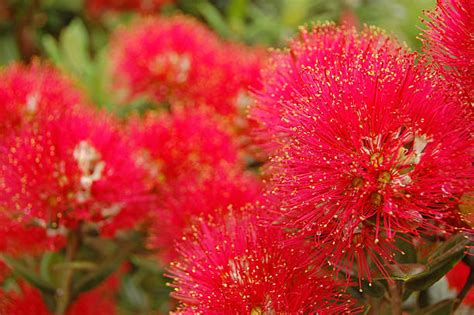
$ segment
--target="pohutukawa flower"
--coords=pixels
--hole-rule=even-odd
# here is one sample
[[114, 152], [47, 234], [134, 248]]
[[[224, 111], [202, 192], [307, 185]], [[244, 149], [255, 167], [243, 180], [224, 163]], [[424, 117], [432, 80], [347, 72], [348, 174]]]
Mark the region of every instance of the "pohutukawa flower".
[[158, 197], [160, 201], [156, 213], [157, 219], [153, 222], [150, 243], [154, 248], [158, 248], [160, 260], [168, 262], [176, 258], [176, 250], [174, 246], [176, 242], [181, 239], [182, 235], [189, 231], [193, 218], [200, 216], [210, 216], [218, 212], [222, 214], [233, 209], [237, 209], [248, 203], [254, 202], [261, 197], [262, 190], [261, 183], [256, 177], [237, 168], [226, 166], [215, 166], [211, 171], [201, 173], [191, 172], [176, 179], [164, 186]]
[[171, 99], [176, 107], [179, 102], [189, 105], [209, 107], [223, 115], [228, 115], [236, 113], [239, 104], [245, 103], [248, 85], [256, 85], [259, 77], [258, 73], [263, 55], [260, 50], [247, 49], [236, 45], [227, 44], [219, 40], [216, 34], [194, 19], [183, 16], [177, 16], [170, 18], [149, 18], [138, 21], [130, 28], [119, 30], [112, 41], [113, 76], [118, 80], [114, 83], [118, 89], [122, 89], [125, 94], [127, 100], [143, 94], [150, 96], [157, 102]]
[[7, 227], [20, 224], [27, 227], [41, 228], [51, 237], [63, 235], [68, 228], [75, 228], [80, 222], [95, 222], [100, 228], [112, 233], [117, 229], [131, 226], [144, 215], [145, 208], [143, 204], [139, 205], [145, 199], [145, 187], [142, 180], [144, 173], [142, 169], [135, 165], [131, 148], [124, 140], [113, 120], [104, 114], [98, 113], [84, 109], [72, 110], [56, 119], [53, 115], [45, 115], [45, 119], [39, 120], [36, 127], [27, 126], [15, 134], [5, 138], [0, 145], [0, 209], [2, 213], [2, 221], [7, 221]]
[[[448, 282], [449, 287], [454, 290], [458, 294], [462, 290], [469, 276], [470, 270], [469, 266], [463, 262], [459, 262], [453, 269], [446, 274], [446, 278]], [[463, 304], [468, 305], [471, 307], [474, 307], [474, 290], [471, 289], [463, 300]]]
[[399, 232], [415, 236], [421, 233], [444, 233], [448, 231], [446, 221], [453, 215], [462, 194], [473, 189], [472, 140], [469, 136], [469, 123], [463, 118], [461, 106], [449, 97], [443, 84], [432, 70], [416, 62], [416, 55], [409, 52], [376, 29], [368, 28], [359, 34], [353, 28], [319, 25], [310, 30], [302, 30], [299, 37], [290, 43], [290, 51], [276, 54], [272, 65], [264, 74], [264, 88], [257, 94], [258, 102], [253, 115], [262, 128], [259, 132], [270, 140], [272, 186], [269, 193], [279, 200], [283, 225], [300, 230], [301, 235], [314, 239], [320, 254], [328, 257], [329, 263], [339, 270], [344, 266], [358, 264], [359, 277], [370, 279], [369, 266], [373, 265], [386, 275], [386, 265], [391, 263], [394, 249], [391, 243]]
[[287, 239], [283, 230], [261, 226], [258, 222], [258, 216], [254, 209], [244, 209], [242, 213], [237, 211], [224, 216], [219, 215], [207, 222], [201, 219], [196, 221], [192, 232], [185, 236], [178, 247], [181, 256], [171, 266], [169, 272], [174, 281], [171, 285], [176, 288], [172, 295], [180, 301], [181, 305], [177, 313], [186, 314], [227, 314], [231, 313], [246, 314], [338, 314], [356, 312], [351, 300], [338, 290], [336, 283], [330, 278], [319, 276], [312, 268], [299, 268], [300, 262], [306, 258], [307, 253], [304, 248], [285, 248], [280, 245]]
[[0, 135], [17, 129], [26, 124], [31, 124], [35, 116], [45, 114], [50, 115], [69, 110], [78, 106], [84, 103], [84, 99], [79, 91], [72, 82], [51, 65], [35, 62], [31, 66], [27, 66], [20, 64], [13, 64], [0, 71], [0, 121], [2, 122], [0, 128]]
[[190, 173], [195, 174], [212, 172], [214, 167], [223, 164], [240, 166], [238, 147], [231, 135], [224, 127], [219, 124], [214, 116], [207, 111], [187, 109], [173, 111], [173, 113], [150, 114], [146, 116], [144, 120], [133, 120], [130, 127], [131, 131], [131, 139], [137, 148], [137, 159], [148, 171], [153, 185], [160, 185], [178, 177], [182, 174], [189, 178]]
[[126, 11], [136, 11], [144, 13], [152, 13], [158, 11], [164, 4], [175, 2], [172, 0], [88, 0], [86, 5], [88, 10], [91, 14], [96, 16], [109, 11], [121, 12]]
[[[13, 290], [6, 290], [0, 287], [0, 314], [19, 315], [29, 314], [42, 315], [52, 315], [54, 312], [48, 309], [42, 298], [39, 290], [30, 286], [24, 282], [19, 282], [20, 291]], [[73, 302], [67, 311], [65, 315], [84, 315], [105, 314], [116, 315], [116, 307], [113, 298], [113, 293], [115, 290], [113, 280], [108, 280], [91, 291], [81, 294], [78, 299]]]
[[474, 101], [474, 35], [474, 1], [470, 0], [438, 0], [436, 9], [426, 14], [428, 19], [425, 23], [428, 28], [423, 35], [426, 53], [432, 57], [433, 61], [437, 64], [449, 83], [453, 84], [461, 91], [461, 95], [468, 101], [470, 106]]
[[[210, 75], [211, 66], [215, 61], [219, 48], [219, 42], [217, 36], [205, 26], [194, 19], [182, 16], [170, 18], [150, 18], [139, 20], [131, 27], [117, 31], [112, 42], [112, 50], [116, 76], [118, 80], [117, 84], [133, 96], [145, 93], [152, 93], [156, 100], [161, 101], [171, 93], [184, 93], [181, 87], [192, 88], [201, 79], [204, 74]], [[211, 75], [208, 80], [214, 80]]]
[[173, 248], [174, 243], [188, 227], [192, 216], [212, 214], [217, 210], [231, 206], [238, 207], [257, 199], [261, 192], [260, 183], [255, 176], [245, 173], [243, 165], [239, 158], [238, 148], [230, 133], [217, 123], [216, 117], [207, 111], [192, 109], [186, 109], [165, 113], [148, 115], [144, 120], [136, 120], [131, 123], [131, 138], [137, 148], [137, 160], [148, 172], [148, 183], [159, 201], [156, 213], [158, 219], [154, 220], [151, 236], [151, 246], [160, 248], [160, 257], [165, 261], [173, 259], [176, 254]]

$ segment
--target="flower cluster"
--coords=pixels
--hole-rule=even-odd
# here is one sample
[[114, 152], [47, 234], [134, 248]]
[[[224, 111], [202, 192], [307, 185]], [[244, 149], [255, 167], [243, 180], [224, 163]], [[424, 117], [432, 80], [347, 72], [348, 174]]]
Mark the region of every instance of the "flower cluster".
[[[19, 286], [18, 290], [4, 290], [0, 288], [0, 314], [19, 315], [29, 314], [42, 315], [50, 315], [51, 311], [41, 297], [40, 292], [22, 281]], [[118, 285], [113, 277], [97, 288], [80, 296], [71, 306], [66, 315], [84, 315], [107, 314], [113, 315], [117, 314], [115, 304], [113, 300], [113, 293]]]
[[15, 64], [0, 70], [0, 119], [2, 122], [0, 126], [0, 136], [11, 132], [30, 124], [34, 123], [36, 116], [58, 115], [66, 111], [77, 107], [85, 102], [84, 98], [81, 91], [75, 87], [72, 81], [52, 66], [44, 63], [34, 62], [31, 66], [27, 66], [20, 64]]
[[258, 221], [258, 208], [247, 207], [230, 213], [226, 216], [217, 215], [215, 218], [197, 219], [193, 226], [192, 231], [183, 237], [183, 241], [177, 246], [181, 256], [179, 260], [171, 264], [170, 275], [174, 280], [173, 286], [177, 288], [173, 296], [182, 302], [177, 314], [227, 314], [231, 313], [246, 314], [300, 314], [307, 313], [338, 314], [349, 313], [356, 310], [350, 298], [338, 291], [336, 282], [326, 276], [321, 276], [312, 268], [303, 268], [299, 266], [306, 256], [305, 248], [286, 248], [282, 246], [287, 237], [281, 229], [262, 226]]
[[459, 90], [462, 97], [469, 103], [474, 102], [474, 62], [474, 38], [472, 35], [474, 32], [474, 4], [472, 0], [438, 0], [438, 4], [435, 10], [427, 13], [428, 20], [425, 22], [428, 27], [423, 35], [424, 39], [426, 53], [430, 56], [443, 74], [447, 79], [447, 83], [455, 87], [455, 91]]
[[261, 61], [263, 53], [258, 50], [253, 50], [234, 44], [222, 42], [212, 31], [194, 19], [182, 16], [177, 16], [170, 18], [148, 18], [137, 21], [131, 28], [117, 31], [114, 37], [111, 50], [114, 63], [113, 71], [117, 88], [123, 90], [128, 100], [142, 94], [150, 95], [157, 103], [170, 99], [175, 106], [179, 103], [192, 104], [198, 107], [204, 106], [211, 108], [216, 112], [223, 115], [231, 115], [236, 113], [240, 107], [247, 105], [249, 96], [246, 92], [249, 86], [258, 86], [258, 80]]
[[105, 12], [112, 11], [116, 12], [131, 11], [138, 11], [144, 13], [150, 13], [158, 11], [164, 5], [173, 2], [173, 0], [87, 0], [86, 6], [90, 14], [94, 16], [99, 16]]
[[[73, 91], [60, 89], [66, 84], [48, 68], [40, 69], [40, 65], [35, 65], [29, 69], [24, 69], [24, 76], [17, 72], [16, 65], [11, 71], [7, 71], [7, 78], [12, 73], [18, 76], [11, 80], [12, 84], [31, 81], [35, 73], [47, 73], [52, 79], [43, 81], [42, 75], [38, 76], [41, 84], [29, 90], [16, 89], [9, 104], [14, 104], [17, 109], [16, 129], [1, 139], [0, 146], [1, 157], [0, 162], [0, 204], [2, 224], [1, 230], [6, 232], [9, 237], [2, 241], [6, 250], [31, 245], [36, 247], [43, 241], [48, 245], [48, 236], [53, 240], [63, 238], [69, 229], [75, 229], [84, 222], [96, 223], [98, 228], [112, 233], [120, 228], [133, 226], [135, 222], [144, 218], [145, 206], [139, 204], [146, 200], [146, 191], [142, 179], [144, 172], [132, 157], [131, 147], [124, 141], [122, 133], [113, 119], [104, 113], [97, 113], [82, 104], [75, 103], [78, 99]], [[25, 108], [35, 115], [26, 117], [20, 114]], [[39, 236], [36, 242], [30, 242], [33, 235]], [[23, 227], [23, 233], [15, 232], [18, 227]], [[9, 93], [6, 87], [1, 89], [2, 93]]]
[[329, 24], [301, 30], [299, 37], [290, 43], [290, 51], [276, 54], [269, 69], [263, 77], [263, 88], [257, 93], [258, 103], [253, 113], [260, 126], [259, 137], [267, 138], [271, 161], [269, 168], [272, 178], [269, 193], [279, 201], [281, 218], [279, 222], [289, 228], [297, 228], [302, 237], [313, 239], [319, 258], [326, 260], [337, 270], [352, 270], [353, 264], [357, 266], [359, 278], [371, 280], [370, 266], [378, 268], [388, 278], [387, 265], [396, 263], [393, 259], [396, 249], [392, 243], [400, 233], [418, 236], [423, 233], [435, 234], [449, 232], [448, 221], [458, 216], [457, 209], [462, 194], [473, 187], [472, 150], [472, 138], [459, 101], [450, 97], [443, 80], [433, 69], [416, 61], [417, 55], [411, 53], [377, 29], [367, 28], [360, 33], [348, 27], [338, 27]]
[[149, 184], [158, 201], [156, 213], [158, 219], [153, 224], [156, 233], [152, 233], [151, 246], [161, 249], [161, 256], [166, 262], [176, 255], [173, 247], [174, 243], [188, 227], [191, 218], [200, 215], [212, 214], [215, 210], [230, 207], [239, 207], [258, 198], [260, 191], [260, 184], [256, 177], [244, 171], [237, 145], [229, 132], [224, 129], [208, 111], [189, 109], [183, 109], [172, 113], [150, 114], [142, 120], [136, 120], [131, 123], [131, 134], [137, 150], [138, 160], [149, 173]]

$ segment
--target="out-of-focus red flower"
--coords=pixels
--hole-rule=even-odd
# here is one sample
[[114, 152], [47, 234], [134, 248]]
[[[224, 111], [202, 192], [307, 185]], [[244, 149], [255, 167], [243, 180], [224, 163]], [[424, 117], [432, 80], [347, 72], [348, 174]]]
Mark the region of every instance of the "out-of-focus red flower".
[[159, 11], [163, 5], [174, 2], [174, 0], [87, 0], [86, 6], [89, 13], [94, 16], [98, 16], [106, 12], [111, 11], [117, 12], [130, 11], [137, 11], [143, 13], [153, 13]]
[[256, 177], [249, 173], [245, 173], [241, 170], [222, 166], [216, 168], [211, 172], [201, 174], [191, 173], [169, 183], [163, 190], [159, 198], [160, 202], [156, 220], [153, 224], [151, 246], [158, 248], [161, 260], [168, 262], [176, 258], [175, 242], [181, 239], [184, 233], [189, 231], [193, 219], [198, 216], [210, 216], [219, 211], [223, 213], [260, 199], [261, 193], [261, 183]]
[[[36, 127], [26, 126], [13, 135], [5, 138], [0, 145], [0, 205], [2, 224], [2, 230], [12, 230], [18, 224], [35, 232], [39, 229], [53, 239], [58, 235], [61, 239], [68, 228], [75, 228], [80, 222], [95, 222], [99, 228], [111, 233], [118, 229], [132, 226], [144, 217], [147, 208], [144, 204], [146, 192], [143, 182], [144, 171], [137, 166], [132, 156], [132, 148], [123, 138], [122, 134], [110, 116], [84, 109], [72, 110], [58, 117], [47, 115], [42, 119], [38, 119]], [[21, 240], [28, 241], [32, 235], [16, 233]], [[7, 243], [14, 243], [9, 234]], [[40, 238], [34, 243], [40, 244]]]
[[157, 197], [157, 218], [153, 224], [151, 245], [160, 249], [163, 260], [168, 261], [175, 257], [174, 244], [189, 226], [189, 222], [194, 216], [212, 214], [218, 209], [227, 208], [228, 206], [239, 207], [258, 198], [261, 187], [256, 177], [244, 172], [235, 141], [227, 131], [216, 121], [216, 117], [207, 111], [192, 109], [186, 109], [166, 113], [149, 115], [143, 120], [137, 120], [131, 123], [131, 138], [137, 148], [138, 159], [148, 172], [148, 182]]
[[[19, 284], [20, 292], [14, 290], [6, 291], [0, 288], [0, 314], [17, 315], [33, 314], [38, 315], [52, 315], [54, 312], [48, 309], [41, 296], [40, 291], [23, 282]], [[94, 290], [81, 294], [75, 302], [67, 309], [66, 315], [77, 315], [116, 314], [116, 308], [113, 299], [114, 290], [113, 281], [107, 281]]]
[[115, 76], [118, 86], [125, 89], [132, 96], [139, 95], [143, 93], [153, 94], [154, 98], [159, 102], [171, 94], [182, 94], [187, 89], [194, 89], [206, 75], [209, 81], [217, 79], [213, 76], [212, 67], [218, 57], [219, 41], [216, 35], [205, 26], [192, 18], [180, 16], [169, 18], [148, 18], [139, 20], [133, 25], [117, 31], [112, 40], [112, 59], [115, 63]]
[[152, 181], [157, 185], [161, 183], [165, 184], [184, 173], [186, 177], [191, 173], [203, 173], [212, 172], [213, 168], [222, 164], [235, 165], [239, 163], [238, 147], [230, 133], [221, 126], [213, 115], [207, 111], [186, 109], [174, 111], [172, 113], [150, 114], [143, 120], [134, 120], [131, 124], [131, 139], [137, 148], [138, 161], [148, 170]]
[[469, 105], [474, 101], [474, 38], [472, 34], [474, 33], [474, 0], [438, 0], [436, 9], [427, 13], [428, 20], [424, 22], [428, 28], [423, 34], [426, 53], [431, 56], [434, 62], [438, 65], [440, 70], [446, 78], [448, 82], [456, 86], [456, 90], [461, 90], [461, 96], [465, 98]]
[[[448, 281], [449, 287], [459, 292], [461, 291], [464, 286], [469, 275], [470, 269], [464, 262], [460, 262], [450, 271], [446, 275]], [[472, 307], [474, 307], [474, 289], [471, 289], [464, 299], [463, 303]]]
[[248, 314], [262, 314], [266, 313], [289, 314], [305, 313], [340, 314], [355, 311], [350, 299], [340, 292], [332, 279], [317, 275], [314, 269], [299, 268], [299, 263], [307, 258], [307, 252], [302, 248], [289, 248], [281, 246], [287, 239], [283, 231], [277, 228], [260, 226], [255, 209], [246, 208], [241, 212], [237, 211], [224, 215], [218, 215], [207, 222], [201, 219], [196, 221], [191, 232], [185, 236], [178, 246], [178, 250], [181, 255], [170, 267], [169, 274], [174, 281], [172, 285], [176, 290], [171, 294], [182, 303], [177, 313], [188, 314], [227, 314], [231, 313]]
[[21, 315], [26, 314], [49, 315], [53, 314], [47, 308], [42, 299], [39, 291], [24, 283], [20, 283], [20, 292], [14, 291], [5, 291], [2, 289], [0, 289], [0, 313], [2, 314]]
[[220, 41], [216, 34], [197, 21], [189, 17], [181, 16], [170, 17], [150, 18], [140, 20], [130, 27], [117, 31], [112, 40], [112, 47], [113, 73], [116, 80], [116, 87], [124, 92], [128, 100], [140, 95], [145, 94], [153, 97], [156, 102], [160, 102], [171, 99], [175, 107], [180, 104], [209, 107], [221, 115], [228, 115], [235, 114], [240, 106], [246, 105], [250, 96], [246, 91], [249, 86], [258, 86], [260, 65], [264, 55], [262, 51]]
[[34, 124], [34, 118], [39, 115], [52, 115], [72, 109], [85, 102], [79, 90], [75, 88], [72, 82], [52, 66], [44, 63], [34, 62], [31, 66], [27, 66], [20, 64], [14, 64], [0, 70], [0, 122], [0, 136], [17, 129], [24, 125]]
[[[384, 265], [394, 251], [390, 244], [399, 232], [417, 235], [422, 232], [433, 234], [446, 232], [446, 220], [452, 217], [463, 193], [473, 189], [472, 140], [469, 136], [469, 124], [462, 115], [462, 106], [448, 96], [443, 80], [438, 80], [435, 72], [415, 62], [416, 56], [406, 51], [395, 42], [376, 29], [365, 29], [360, 35], [353, 29], [328, 25], [317, 25], [311, 31], [303, 30], [298, 38], [291, 42], [289, 52], [277, 54], [272, 65], [264, 76], [264, 87], [257, 93], [258, 103], [253, 113], [256, 120], [261, 124], [260, 135], [268, 139], [271, 156], [270, 171], [273, 176], [269, 194], [279, 200], [283, 225], [299, 229], [302, 235], [316, 240], [321, 257], [325, 257], [337, 270], [347, 263], [358, 266], [359, 278], [370, 278], [370, 264], [386, 274]], [[374, 256], [368, 252], [381, 254], [380, 260], [362, 258]]]

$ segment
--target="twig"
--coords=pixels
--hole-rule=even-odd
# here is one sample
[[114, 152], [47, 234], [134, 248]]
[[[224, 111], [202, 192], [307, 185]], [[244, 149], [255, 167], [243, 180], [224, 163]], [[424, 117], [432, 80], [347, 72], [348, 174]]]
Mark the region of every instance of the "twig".
[[390, 302], [392, 313], [392, 315], [402, 315], [402, 303], [399, 285], [396, 281], [388, 282], [388, 286], [390, 295]]
[[[72, 281], [74, 273], [74, 269], [72, 266], [68, 266], [64, 272], [63, 280], [60, 286], [57, 291], [57, 303], [56, 308], [55, 315], [64, 315], [71, 301], [71, 289]], [[73, 262], [80, 242], [80, 232], [81, 228], [80, 225], [77, 229], [69, 232], [68, 239], [66, 247], [66, 264]]]

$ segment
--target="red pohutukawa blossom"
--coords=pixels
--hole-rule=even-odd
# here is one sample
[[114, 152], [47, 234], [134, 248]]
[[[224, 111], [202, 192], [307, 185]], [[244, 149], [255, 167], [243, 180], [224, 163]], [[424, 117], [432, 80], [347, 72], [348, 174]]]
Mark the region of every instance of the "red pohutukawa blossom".
[[432, 57], [433, 61], [437, 64], [449, 83], [453, 84], [462, 91], [462, 95], [470, 103], [474, 102], [474, 38], [472, 34], [474, 33], [474, 0], [438, 0], [436, 9], [427, 13], [428, 20], [424, 22], [428, 28], [423, 34], [426, 53]]
[[157, 186], [161, 183], [165, 184], [170, 180], [174, 179], [183, 174], [187, 177], [191, 174], [211, 172], [214, 167], [222, 164], [235, 165], [239, 164], [239, 155], [237, 145], [229, 132], [217, 122], [216, 117], [207, 111], [190, 109], [176, 110], [171, 113], [149, 113], [144, 120], [138, 119], [132, 121], [130, 125], [131, 133], [131, 139], [137, 148], [137, 159], [149, 172], [150, 178]]
[[137, 148], [137, 159], [148, 172], [148, 183], [157, 197], [159, 208], [156, 213], [159, 219], [154, 220], [151, 245], [160, 249], [160, 255], [163, 260], [168, 261], [176, 256], [173, 247], [175, 241], [180, 238], [193, 216], [212, 214], [218, 209], [230, 206], [239, 207], [256, 199], [261, 191], [260, 182], [253, 176], [244, 172], [235, 140], [231, 136], [216, 120], [214, 116], [207, 111], [192, 109], [176, 110], [171, 113], [150, 114], [143, 120], [136, 120], [131, 123], [131, 138]]
[[249, 85], [257, 85], [258, 79], [258, 73], [263, 55], [261, 51], [221, 42], [215, 33], [199, 22], [189, 17], [181, 16], [170, 17], [150, 18], [140, 20], [130, 27], [117, 31], [112, 39], [112, 48], [113, 72], [116, 79], [115, 85], [125, 93], [127, 100], [143, 94], [151, 95], [155, 101], [159, 102], [169, 99], [180, 102], [213, 108], [217, 112], [224, 115], [232, 114], [236, 112], [238, 104], [245, 103], [245, 91]]
[[[23, 282], [19, 284], [20, 290], [18, 291], [13, 289], [8, 291], [0, 288], [0, 314], [17, 315], [33, 314], [38, 315], [52, 315], [55, 313], [48, 309], [41, 296], [40, 291]], [[116, 314], [116, 309], [113, 297], [113, 281], [109, 280], [98, 287], [88, 292], [81, 294], [71, 305], [67, 310], [66, 315], [75, 315]]]
[[88, 10], [91, 14], [96, 16], [109, 11], [121, 12], [126, 11], [138, 11], [144, 13], [150, 13], [157, 12], [163, 5], [174, 2], [173, 0], [88, 0], [86, 5]]
[[[131, 146], [124, 140], [120, 131], [112, 119], [104, 114], [83, 108], [69, 111], [58, 118], [47, 114], [44, 119], [39, 119], [35, 127], [26, 126], [13, 135], [5, 138], [0, 145], [0, 205], [2, 224], [1, 230], [10, 230], [19, 225], [32, 228], [35, 233], [40, 229], [44, 235], [62, 237], [67, 229], [74, 228], [82, 222], [95, 222], [100, 229], [111, 233], [120, 228], [133, 226], [138, 220], [143, 219], [146, 208], [141, 202], [145, 201], [144, 171], [136, 165], [132, 155]], [[8, 243], [13, 243], [12, 239], [8, 236]], [[26, 232], [25, 240], [30, 239]], [[40, 238], [35, 243], [41, 243]]]
[[75, 88], [72, 82], [51, 65], [37, 62], [32, 63], [29, 67], [21, 64], [14, 64], [0, 70], [0, 121], [2, 122], [0, 126], [0, 136], [7, 132], [18, 129], [23, 125], [31, 123], [35, 116], [45, 114], [50, 115], [69, 110], [84, 102], [81, 92]]
[[303, 247], [293, 248], [282, 247], [282, 243], [287, 239], [285, 233], [280, 229], [261, 226], [258, 221], [257, 211], [250, 206], [245, 209], [229, 213], [227, 216], [219, 215], [209, 221], [198, 219], [193, 226], [192, 233], [188, 233], [178, 245], [178, 250], [181, 255], [171, 266], [169, 270], [170, 277], [174, 280], [172, 285], [176, 290], [171, 294], [182, 303], [176, 313], [189, 314], [304, 314], [328, 314], [357, 313], [350, 299], [340, 292], [332, 279], [318, 275], [312, 268], [300, 268], [300, 263], [308, 256]]
[[356, 265], [360, 278], [370, 278], [370, 268], [372, 264], [387, 276], [387, 269], [395, 250], [391, 244], [398, 232], [411, 234], [447, 232], [446, 221], [453, 215], [462, 194], [473, 189], [472, 140], [469, 136], [469, 122], [463, 119], [461, 106], [448, 97], [445, 86], [432, 70], [416, 62], [416, 55], [409, 52], [376, 29], [367, 28], [359, 34], [353, 28], [319, 25], [310, 30], [302, 30], [299, 37], [291, 42], [289, 52], [277, 53], [270, 68], [264, 74], [264, 88], [257, 94], [258, 102], [252, 114], [262, 127], [259, 133], [270, 141], [272, 184], [270, 194], [280, 200], [281, 220], [286, 227], [299, 229], [302, 235], [315, 240], [319, 254], [338, 270]]
[[[450, 288], [454, 289], [458, 294], [462, 290], [468, 278], [470, 271], [469, 266], [462, 262], [459, 262], [453, 269], [446, 274], [446, 277]], [[474, 307], [474, 291], [471, 287], [471, 289], [463, 300], [463, 304], [469, 305], [470, 307]]]
[[181, 238], [191, 227], [191, 222], [195, 217], [213, 215], [218, 211], [224, 213], [235, 208], [239, 208], [248, 203], [254, 202], [260, 198], [262, 189], [260, 181], [254, 176], [239, 169], [228, 166], [215, 166], [212, 171], [199, 174], [192, 172], [168, 183], [163, 189], [159, 197], [160, 202], [156, 212], [157, 218], [153, 223], [150, 244], [159, 250], [160, 259], [166, 263], [176, 258], [175, 242]]

